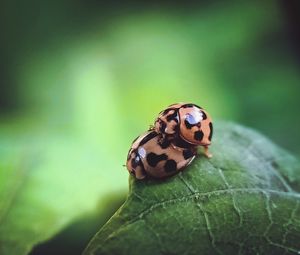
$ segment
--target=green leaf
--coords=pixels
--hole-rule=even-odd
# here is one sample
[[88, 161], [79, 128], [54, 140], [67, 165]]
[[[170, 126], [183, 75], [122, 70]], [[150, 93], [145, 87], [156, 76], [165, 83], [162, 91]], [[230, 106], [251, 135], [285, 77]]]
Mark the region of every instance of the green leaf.
[[237, 254], [296, 254], [300, 252], [300, 173], [299, 161], [289, 154], [275, 145], [266, 138], [254, 131], [234, 124], [218, 122], [215, 129], [215, 136], [210, 150], [214, 155], [212, 159], [208, 159], [201, 155], [184, 171], [166, 180], [151, 180], [139, 181], [130, 176], [130, 192], [125, 203], [96, 235], [85, 250], [84, 255], [99, 254]]

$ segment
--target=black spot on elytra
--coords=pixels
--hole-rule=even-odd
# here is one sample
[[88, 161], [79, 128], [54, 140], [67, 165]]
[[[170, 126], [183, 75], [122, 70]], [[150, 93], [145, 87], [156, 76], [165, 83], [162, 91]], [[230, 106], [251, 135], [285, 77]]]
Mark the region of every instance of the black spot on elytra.
[[166, 124], [166, 123], [160, 120], [160, 124], [159, 131], [162, 133], [164, 133], [167, 125]]
[[177, 136], [172, 142], [176, 147], [183, 148], [190, 148], [191, 146], [191, 144], [182, 139], [180, 136]]
[[197, 105], [193, 104], [185, 104], [180, 107], [185, 108], [189, 108], [196, 107], [200, 109], [204, 109], [203, 108]]
[[155, 167], [159, 162], [160, 161], [168, 159], [167, 155], [165, 154], [161, 154], [159, 155], [152, 152], [148, 154], [146, 158], [148, 163], [151, 167]]
[[202, 120], [208, 119], [207, 118], [207, 116], [205, 112], [203, 111], [201, 111], [202, 115]]
[[176, 110], [173, 111], [175, 112], [167, 116], [167, 118], [166, 118], [168, 122], [172, 121], [173, 119], [177, 124], [178, 122], [178, 116], [176, 115], [178, 115]]
[[141, 141], [139, 145], [140, 146], [144, 145], [144, 144], [158, 135], [155, 131], [152, 131], [152, 132], [145, 136]]
[[166, 115], [172, 110], [174, 110], [174, 108], [168, 108], [159, 113], [162, 115]]
[[135, 172], [137, 167], [140, 167], [141, 171], [142, 171], [143, 175], [146, 175], [146, 172], [142, 161], [140, 157], [138, 157], [140, 156], [136, 154], [136, 151], [134, 152], [136, 156], [131, 159], [131, 167], [132, 165], [131, 174], [132, 172], [135, 176], [136, 174]]
[[187, 129], [191, 129], [194, 125], [189, 123], [187, 119], [186, 118], [184, 122]]
[[131, 164], [133, 168], [135, 168], [139, 165], [140, 161], [140, 157], [137, 155], [131, 159]]
[[196, 131], [194, 134], [194, 139], [198, 141], [201, 141], [204, 135], [202, 131]]
[[188, 149], [187, 149], [183, 151], [183, 156], [185, 160], [192, 157], [193, 155], [194, 157], [194, 154], [192, 150]]
[[169, 147], [171, 142], [170, 141], [167, 137], [164, 137], [164, 139], [163, 137], [159, 143], [158, 142], [159, 146], [163, 149], [167, 149], [165, 148]]
[[185, 127], [186, 125], [187, 129], [190, 129], [194, 126], [198, 126], [200, 123], [196, 121], [193, 115], [191, 114], [187, 114], [185, 118]]
[[173, 160], [167, 160], [165, 166], [164, 165], [165, 172], [175, 172], [177, 169], [177, 163]]
[[210, 142], [213, 134], [213, 126], [211, 122], [209, 124], [210, 129], [210, 133], [208, 138], [209, 140]]

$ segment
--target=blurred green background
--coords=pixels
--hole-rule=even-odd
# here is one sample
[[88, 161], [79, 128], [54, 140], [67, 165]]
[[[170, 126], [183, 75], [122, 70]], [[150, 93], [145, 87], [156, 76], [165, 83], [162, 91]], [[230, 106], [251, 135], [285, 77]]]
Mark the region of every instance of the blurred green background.
[[298, 133], [300, 129], [300, 77], [299, 66], [300, 55], [299, 24], [300, 10], [298, 1], [220, 1], [189, 3], [170, 1], [77, 1], [64, 0], [60, 1], [1, 1], [1, 29], [0, 68], [1, 75], [0, 112], [0, 250], [4, 254], [12, 251], [29, 252], [32, 246], [41, 243], [31, 254], [50, 254], [56, 251], [71, 251], [78, 255], [91, 237], [118, 207], [125, 198], [128, 187], [128, 173], [123, 166], [131, 141], [150, 126], [158, 112], [171, 103], [182, 101], [193, 102], [207, 109], [213, 118], [235, 121], [259, 130], [275, 142], [298, 156], [300, 155], [300, 141]]

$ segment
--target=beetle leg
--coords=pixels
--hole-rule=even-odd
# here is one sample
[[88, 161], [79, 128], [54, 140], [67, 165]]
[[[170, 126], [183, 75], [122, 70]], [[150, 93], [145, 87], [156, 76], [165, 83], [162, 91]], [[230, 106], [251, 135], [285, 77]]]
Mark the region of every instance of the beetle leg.
[[213, 155], [208, 151], [208, 146], [204, 146], [204, 155], [208, 158], [212, 158]]
[[155, 126], [153, 125], [149, 125], [149, 127], [148, 131], [154, 131], [155, 130]]

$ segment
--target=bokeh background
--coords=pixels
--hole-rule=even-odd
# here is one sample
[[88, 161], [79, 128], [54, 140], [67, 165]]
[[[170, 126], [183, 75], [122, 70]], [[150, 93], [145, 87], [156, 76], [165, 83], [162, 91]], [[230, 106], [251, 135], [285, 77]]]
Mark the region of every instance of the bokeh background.
[[91, 237], [112, 214], [125, 198], [128, 187], [128, 174], [123, 165], [132, 140], [149, 127], [158, 112], [171, 103], [182, 101], [193, 102], [208, 110], [213, 118], [234, 121], [259, 130], [279, 145], [296, 155], [300, 156], [300, 112], [300, 34], [299, 30], [300, 12], [299, 1], [267, 1], [199, 1], [195, 4], [182, 1], [72, 1], [68, 0], [54, 1], [1, 1], [0, 96], [0, 214], [2, 239], [21, 247], [16, 240], [36, 246], [31, 254], [53, 254], [58, 251], [79, 254]]

